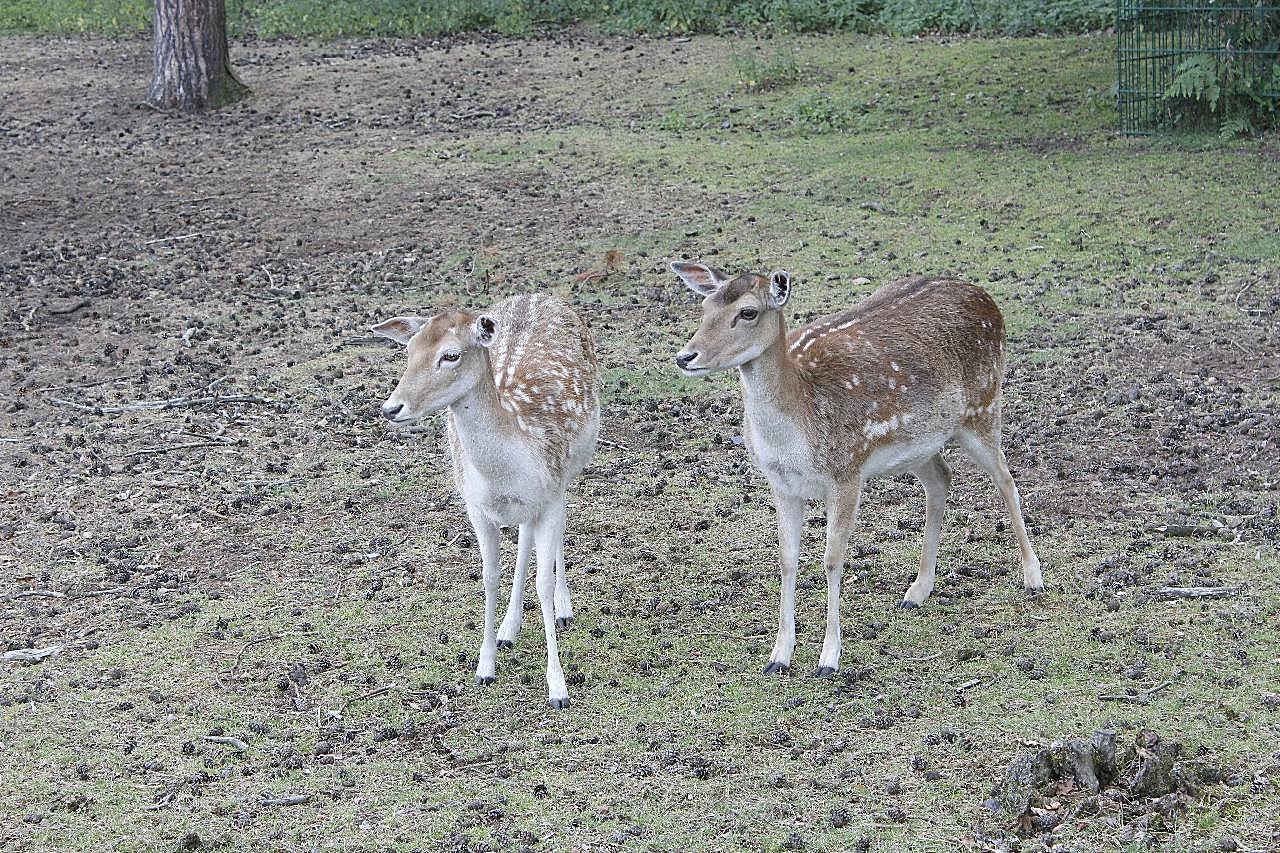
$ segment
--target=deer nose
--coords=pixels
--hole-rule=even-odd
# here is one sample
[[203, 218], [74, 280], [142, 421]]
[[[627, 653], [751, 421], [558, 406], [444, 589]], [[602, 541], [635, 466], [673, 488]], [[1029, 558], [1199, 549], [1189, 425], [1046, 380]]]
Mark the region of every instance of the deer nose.
[[398, 414], [403, 408], [403, 404], [399, 403], [394, 403], [387, 401], [382, 405], [381, 410], [383, 417], [389, 420], [394, 420]]
[[698, 357], [699, 353], [695, 352], [681, 352], [676, 355], [675, 360], [679, 368], [683, 369], [687, 369], [689, 365]]

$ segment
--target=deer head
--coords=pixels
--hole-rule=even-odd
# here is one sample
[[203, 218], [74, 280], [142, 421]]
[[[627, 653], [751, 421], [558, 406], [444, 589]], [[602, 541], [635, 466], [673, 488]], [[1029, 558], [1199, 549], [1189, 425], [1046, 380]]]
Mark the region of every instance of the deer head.
[[486, 350], [493, 342], [498, 330], [496, 320], [486, 315], [475, 317], [460, 311], [447, 311], [432, 317], [393, 317], [371, 328], [374, 333], [399, 342], [407, 347], [407, 364], [395, 389], [381, 408], [383, 416], [393, 423], [407, 423], [448, 407], [463, 397], [488, 375], [488, 358]]
[[700, 263], [677, 263], [670, 264], [672, 269], [690, 289], [703, 297], [702, 316], [698, 330], [676, 357], [677, 366], [687, 375], [697, 376], [742, 365], [760, 356], [786, 332], [781, 310], [790, 297], [792, 285], [788, 272], [777, 270], [767, 277], [755, 274], [746, 274], [731, 278], [719, 270]]

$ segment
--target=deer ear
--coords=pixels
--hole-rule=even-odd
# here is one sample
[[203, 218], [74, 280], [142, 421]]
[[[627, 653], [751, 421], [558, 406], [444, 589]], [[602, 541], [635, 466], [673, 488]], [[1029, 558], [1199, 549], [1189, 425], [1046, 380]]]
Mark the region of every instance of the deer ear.
[[472, 330], [477, 343], [486, 348], [492, 345], [496, 337], [498, 330], [498, 325], [496, 320], [492, 317], [488, 315], [481, 315], [472, 323]]
[[784, 306], [791, 295], [792, 285], [790, 274], [784, 270], [775, 270], [770, 277], [769, 295], [774, 306], [780, 308]]
[[403, 345], [407, 345], [411, 338], [424, 326], [429, 322], [430, 318], [414, 317], [393, 317], [371, 327], [371, 331], [377, 335], [391, 339]]
[[704, 297], [709, 296], [718, 291], [729, 278], [726, 274], [717, 269], [700, 263], [671, 262], [671, 268], [684, 282], [691, 290]]

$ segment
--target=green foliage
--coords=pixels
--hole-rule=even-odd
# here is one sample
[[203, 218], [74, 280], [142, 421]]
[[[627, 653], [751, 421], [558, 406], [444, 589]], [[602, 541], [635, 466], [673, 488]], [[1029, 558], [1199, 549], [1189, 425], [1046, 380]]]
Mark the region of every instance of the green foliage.
[[[929, 31], [1025, 33], [1092, 30], [1108, 26], [1114, 17], [1112, 0], [1051, 0], [1042, 4], [1025, 0], [238, 0], [228, 2], [228, 26], [233, 35], [250, 32], [267, 37], [422, 36], [473, 31], [495, 31], [513, 35], [582, 21], [608, 31], [664, 34], [770, 30], [788, 32], [841, 31], [915, 33]], [[0, 4], [0, 31], [117, 33], [147, 29], [152, 5], [148, 0], [7, 0]]]
[[801, 74], [799, 59], [794, 45], [788, 42], [777, 42], [769, 53], [764, 54], [759, 46], [743, 51], [734, 51], [732, 59], [734, 68], [740, 84], [748, 91], [757, 93], [785, 87], [799, 79]]
[[868, 107], [863, 103], [847, 98], [839, 98], [822, 91], [813, 91], [803, 97], [792, 106], [791, 113], [793, 123], [797, 129], [810, 133], [825, 133], [845, 131], [856, 128], [860, 117], [867, 113]]
[[878, 23], [891, 33], [912, 34], [929, 31], [954, 32], [985, 32], [1015, 34], [1080, 32], [1099, 30], [1111, 25], [1114, 20], [1115, 4], [1110, 0], [1049, 0], [1043, 3], [1032, 0], [885, 0], [878, 16]]
[[1168, 127], [1182, 129], [1200, 129], [1215, 127], [1225, 136], [1236, 136], [1255, 133], [1280, 126], [1280, 61], [1268, 68], [1252, 63], [1241, 63], [1228, 56], [1224, 58], [1212, 53], [1199, 53], [1191, 56], [1175, 67], [1173, 79], [1163, 95], [1163, 123]]
[[771, 29], [798, 32], [868, 29], [871, 22], [869, 10], [877, 5], [873, 0], [622, 0], [616, 4], [600, 3], [585, 17], [599, 22], [609, 29], [658, 33], [681, 33]]
[[672, 132], [679, 132], [687, 130], [692, 126], [692, 122], [686, 114], [678, 109], [672, 107], [658, 122], [658, 128], [663, 131]]
[[152, 10], [151, 0], [4, 0], [0, 5], [0, 31], [39, 32], [64, 34], [75, 33], [96, 33], [117, 34], [129, 31], [144, 29], [149, 26]]
[[246, 0], [245, 23], [264, 37], [309, 36], [328, 38], [348, 36], [428, 36], [459, 32], [494, 31], [511, 35], [528, 33], [537, 26], [568, 25], [595, 5], [587, 0], [433, 0], [332, 0], [326, 3], [315, 0]]

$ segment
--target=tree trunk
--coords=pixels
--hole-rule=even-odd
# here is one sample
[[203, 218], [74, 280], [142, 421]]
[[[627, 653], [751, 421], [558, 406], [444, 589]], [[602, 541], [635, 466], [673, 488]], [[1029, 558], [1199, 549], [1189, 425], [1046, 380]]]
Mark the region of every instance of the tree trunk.
[[215, 109], [243, 98], [249, 91], [234, 75], [229, 65], [226, 34], [225, 0], [154, 0], [154, 75], [148, 95], [148, 103], [159, 108], [195, 112]]

